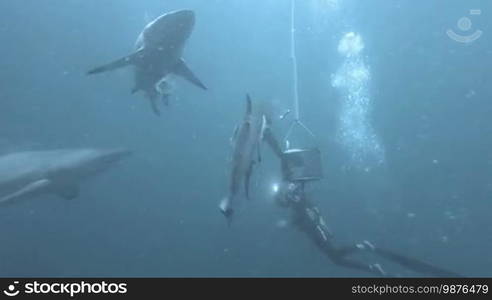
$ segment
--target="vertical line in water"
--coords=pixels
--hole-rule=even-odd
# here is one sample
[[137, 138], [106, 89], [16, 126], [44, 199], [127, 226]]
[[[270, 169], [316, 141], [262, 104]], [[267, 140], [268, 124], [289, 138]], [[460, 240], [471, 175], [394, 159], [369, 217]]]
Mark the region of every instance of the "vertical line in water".
[[293, 67], [293, 79], [294, 99], [294, 103], [295, 121], [299, 121], [300, 117], [299, 107], [298, 84], [298, 77], [297, 60], [296, 53], [295, 30], [295, 0], [291, 0], [291, 56]]

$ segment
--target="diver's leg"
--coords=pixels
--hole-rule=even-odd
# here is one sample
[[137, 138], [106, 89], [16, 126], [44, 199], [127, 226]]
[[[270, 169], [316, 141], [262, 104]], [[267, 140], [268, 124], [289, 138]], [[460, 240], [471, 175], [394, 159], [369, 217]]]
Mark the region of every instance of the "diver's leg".
[[340, 256], [347, 256], [352, 254], [356, 252], [360, 252], [360, 251], [365, 249], [361, 248], [360, 244], [356, 244], [354, 245], [346, 246], [338, 248], [337, 251], [338, 252]]
[[330, 240], [324, 240], [318, 239], [317, 243], [323, 251], [330, 259], [334, 264], [341, 266], [362, 271], [381, 276], [388, 276], [388, 275], [379, 264], [370, 264], [366, 263], [356, 260], [348, 258], [347, 256], [355, 252], [361, 251], [359, 244], [339, 248], [335, 247]]
[[[354, 263], [353, 261], [348, 260], [344, 257], [358, 251], [369, 251], [381, 257], [398, 264], [408, 269], [422, 274], [443, 277], [464, 277], [457, 273], [438, 267], [432, 265], [414, 258], [408, 257], [387, 249], [383, 249], [376, 247], [368, 241], [365, 241], [352, 246], [344, 247], [334, 250], [339, 258], [338, 264], [343, 264], [349, 266], [355, 267], [360, 269], [361, 266], [358, 266], [359, 262]], [[370, 268], [380, 268], [381, 273], [385, 273], [382, 269], [379, 264], [372, 264]]]
[[333, 245], [333, 236], [326, 224], [318, 209], [304, 198], [303, 199], [305, 200], [293, 208], [296, 213], [299, 227], [311, 238], [318, 247], [331, 261], [337, 265], [348, 268], [366, 272], [380, 276], [387, 276], [388, 274], [383, 270], [379, 264], [368, 264], [346, 258], [347, 255], [362, 250], [359, 244], [338, 248]]
[[369, 250], [374, 251], [375, 247], [368, 241], [366, 240], [361, 243], [353, 244], [355, 245], [345, 246], [337, 249], [341, 256], [343, 256], [349, 255], [355, 252], [357, 252]]
[[379, 264], [369, 264], [365, 263], [355, 260], [347, 258], [346, 256], [355, 252], [362, 251], [359, 244], [338, 248], [333, 245], [332, 241], [332, 237], [331, 233], [327, 232], [325, 226], [318, 225], [314, 227], [310, 234], [316, 244], [322, 251], [331, 261], [337, 265], [344, 267], [366, 272], [376, 275], [381, 276], [389, 276], [382, 268]]
[[370, 273], [375, 275], [384, 276], [388, 276], [388, 275], [382, 268], [379, 264], [368, 264], [360, 262], [355, 260], [351, 260], [343, 257], [335, 257], [328, 255], [332, 261], [334, 263], [337, 265]]

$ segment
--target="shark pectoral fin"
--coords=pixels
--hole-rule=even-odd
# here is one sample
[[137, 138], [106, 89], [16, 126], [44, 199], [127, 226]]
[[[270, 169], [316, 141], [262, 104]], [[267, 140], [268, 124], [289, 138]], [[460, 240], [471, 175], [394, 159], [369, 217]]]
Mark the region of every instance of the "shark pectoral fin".
[[22, 198], [27, 197], [45, 192], [50, 185], [51, 185], [51, 181], [47, 179], [43, 179], [31, 183], [26, 186], [18, 191], [6, 196], [2, 198], [0, 198], [0, 204], [11, 202], [18, 200]]
[[265, 138], [265, 134], [268, 129], [269, 128], [267, 119], [265, 115], [262, 115], [261, 122], [260, 139], [260, 141], [263, 141]]
[[252, 161], [245, 175], [245, 194], [247, 199], [249, 200], [249, 190], [250, 180], [253, 168], [254, 163]]
[[121, 58], [104, 65], [95, 68], [88, 71], [87, 74], [88, 75], [96, 74], [104, 72], [110, 71], [127, 66], [134, 63], [136, 59], [140, 58], [143, 55], [139, 52], [136, 52], [132, 54]]
[[207, 90], [207, 88], [195, 74], [189, 68], [186, 64], [183, 59], [180, 59], [180, 60], [172, 72], [186, 79], [197, 86], [205, 90]]
[[80, 190], [78, 186], [74, 184], [75, 185], [66, 185], [62, 187], [57, 189], [55, 193], [57, 195], [64, 199], [69, 200], [70, 200], [74, 199], [78, 197], [80, 193]]

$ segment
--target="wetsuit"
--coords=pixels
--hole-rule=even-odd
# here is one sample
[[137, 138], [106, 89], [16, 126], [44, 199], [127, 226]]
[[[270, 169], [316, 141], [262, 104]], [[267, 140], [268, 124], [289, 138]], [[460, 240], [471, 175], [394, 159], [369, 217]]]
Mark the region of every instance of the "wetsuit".
[[285, 207], [291, 207], [293, 214], [293, 224], [297, 226], [300, 230], [307, 234], [322, 252], [334, 263], [341, 266], [362, 271], [381, 276], [393, 276], [384, 271], [381, 265], [364, 263], [348, 257], [355, 252], [366, 251], [374, 254], [377, 256], [398, 264], [412, 271], [426, 275], [442, 277], [464, 277], [459, 274], [395, 252], [387, 249], [376, 247], [367, 241], [343, 247], [334, 246], [333, 235], [327, 226], [317, 207], [306, 197], [303, 182], [288, 182], [282, 199], [278, 199], [280, 204]]
[[317, 207], [310, 201], [307, 198], [304, 191], [304, 183], [299, 182], [297, 183], [288, 183], [285, 201], [283, 205], [291, 208], [293, 213], [293, 224], [308, 236], [325, 255], [334, 263], [341, 266], [366, 272], [377, 275], [385, 276], [386, 274], [379, 264], [368, 264], [350, 258], [349, 255], [362, 250], [364, 246], [361, 244], [352, 245], [344, 247], [336, 247], [333, 243], [333, 235], [327, 226]]
[[[277, 202], [282, 206], [291, 208], [293, 213], [293, 223], [312, 240], [323, 253], [334, 263], [340, 266], [370, 273], [371, 274], [382, 276], [392, 276], [385, 272], [379, 264], [370, 264], [361, 262], [350, 258], [349, 255], [361, 251], [368, 251], [382, 258], [389, 260], [415, 272], [431, 276], [446, 277], [463, 277], [462, 275], [429, 264], [416, 259], [405, 256], [390, 250], [373, 246], [370, 242], [366, 241], [360, 243], [342, 247], [336, 247], [333, 242], [333, 236], [326, 224], [319, 210], [307, 197], [304, 189], [305, 183], [301, 181], [295, 181], [291, 182], [286, 179], [285, 172], [287, 170], [282, 170], [284, 174], [284, 179], [283, 186], [277, 198]], [[282, 160], [284, 156], [280, 146], [269, 128], [264, 133], [265, 141], [269, 144], [275, 154]]]

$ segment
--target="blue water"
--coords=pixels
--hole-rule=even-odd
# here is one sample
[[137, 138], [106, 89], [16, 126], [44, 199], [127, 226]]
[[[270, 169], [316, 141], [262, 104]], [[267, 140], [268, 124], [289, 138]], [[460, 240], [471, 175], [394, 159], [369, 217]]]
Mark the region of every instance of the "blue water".
[[[280, 176], [276, 157], [264, 147], [262, 165], [255, 170], [252, 200], [244, 204], [233, 226], [228, 228], [216, 205], [226, 193], [230, 134], [243, 115], [245, 94], [249, 91], [254, 99], [270, 100], [277, 116], [292, 108], [292, 61], [290, 55], [290, 0], [107, 0], [5, 0], [0, 2], [0, 152], [85, 147], [125, 147], [134, 150], [134, 155], [106, 173], [83, 184], [80, 197], [69, 201], [46, 195], [0, 210], [0, 276], [362, 276], [366, 274], [334, 266], [298, 229], [278, 225], [289, 213], [272, 202], [271, 185]], [[367, 240], [469, 276], [492, 276], [492, 201], [492, 89], [491, 4], [487, 1], [434, 0], [430, 1], [392, 0], [296, 0], [296, 42], [301, 120], [312, 130], [322, 154], [325, 177], [309, 189], [340, 244]], [[93, 67], [130, 53], [137, 36], [148, 20], [181, 7], [196, 11], [196, 27], [184, 51], [185, 60], [210, 89], [205, 92], [178, 78], [174, 98], [161, 117], [154, 116], [142, 94], [131, 95], [132, 75], [129, 68], [88, 78], [84, 73]], [[364, 46], [354, 64], [368, 71], [352, 89], [333, 84], [334, 78], [348, 60], [338, 52], [339, 42], [348, 31], [361, 35]], [[449, 28], [463, 35], [480, 29], [484, 35], [470, 43], [455, 42], [445, 33]], [[374, 258], [389, 270], [402, 276], [419, 275]], [[274, 129], [280, 138], [286, 133], [290, 120], [275, 120]], [[467, 15], [474, 24], [468, 32], [460, 31], [456, 22]], [[481, 9], [481, 15], [470, 15], [470, 9]]]

